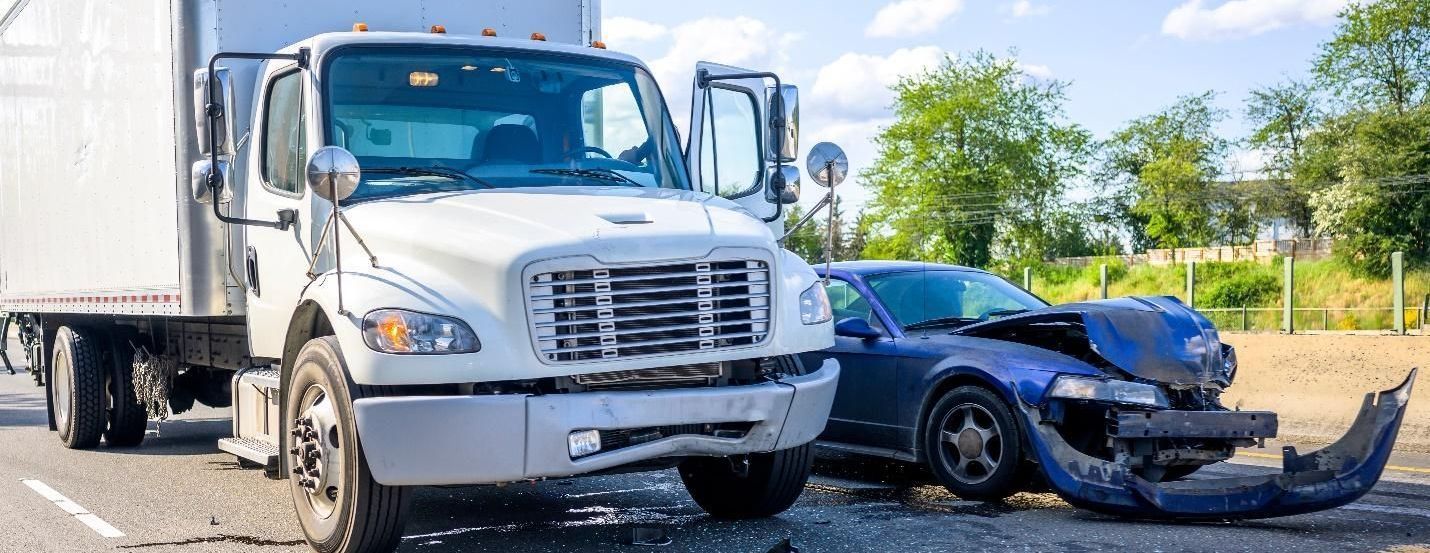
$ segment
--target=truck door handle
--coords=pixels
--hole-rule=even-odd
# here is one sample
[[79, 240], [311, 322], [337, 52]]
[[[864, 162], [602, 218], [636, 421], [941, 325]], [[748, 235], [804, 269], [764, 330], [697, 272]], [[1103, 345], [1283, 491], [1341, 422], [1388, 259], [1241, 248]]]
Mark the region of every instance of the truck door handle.
[[256, 249], [252, 246], [248, 246], [246, 250], [246, 274], [249, 287], [256, 297], [261, 297], [260, 288], [260, 282], [258, 270], [258, 261]]

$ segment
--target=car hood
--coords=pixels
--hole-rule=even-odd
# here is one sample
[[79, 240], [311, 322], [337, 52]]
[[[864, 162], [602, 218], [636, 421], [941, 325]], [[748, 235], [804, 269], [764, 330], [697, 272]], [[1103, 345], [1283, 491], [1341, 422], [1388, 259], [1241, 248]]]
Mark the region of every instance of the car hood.
[[1068, 330], [1061, 337], [1085, 336], [1088, 348], [1108, 364], [1137, 379], [1176, 385], [1225, 385], [1229, 375], [1223, 365], [1221, 344], [1217, 330], [1209, 320], [1174, 297], [1129, 297], [1116, 299], [1064, 304], [959, 328], [952, 334], [1018, 341], [1027, 345], [1055, 350], [1071, 347], [1066, 340], [1043, 340], [1045, 333], [1028, 331], [1062, 327]]

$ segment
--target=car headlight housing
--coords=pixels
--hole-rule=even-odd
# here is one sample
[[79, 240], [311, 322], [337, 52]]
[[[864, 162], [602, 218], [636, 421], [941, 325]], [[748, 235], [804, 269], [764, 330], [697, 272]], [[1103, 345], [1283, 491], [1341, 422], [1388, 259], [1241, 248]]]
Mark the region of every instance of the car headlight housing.
[[480, 341], [467, 324], [456, 318], [397, 309], [380, 309], [368, 313], [363, 319], [363, 336], [368, 347], [378, 352], [400, 354], [441, 354], [472, 353], [480, 350]]
[[799, 298], [800, 317], [803, 324], [810, 325], [827, 322], [832, 319], [832, 308], [824, 286], [822, 282], [816, 282], [802, 293]]
[[1234, 380], [1238, 366], [1238, 360], [1234, 346], [1222, 343], [1222, 377], [1228, 387]]
[[1158, 387], [1151, 385], [1124, 381], [1072, 376], [1057, 377], [1048, 393], [1048, 397], [1136, 405], [1163, 408], [1169, 408], [1168, 399]]

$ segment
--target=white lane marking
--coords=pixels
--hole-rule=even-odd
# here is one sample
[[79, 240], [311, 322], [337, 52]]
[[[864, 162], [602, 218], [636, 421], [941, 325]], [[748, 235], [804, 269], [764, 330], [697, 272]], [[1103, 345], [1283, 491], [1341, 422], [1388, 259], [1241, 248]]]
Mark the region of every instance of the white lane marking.
[[91, 513], [86, 509], [58, 492], [41, 481], [32, 479], [21, 479], [22, 483], [46, 499], [49, 500], [103, 537], [109, 538], [124, 537], [123, 533], [99, 517]]

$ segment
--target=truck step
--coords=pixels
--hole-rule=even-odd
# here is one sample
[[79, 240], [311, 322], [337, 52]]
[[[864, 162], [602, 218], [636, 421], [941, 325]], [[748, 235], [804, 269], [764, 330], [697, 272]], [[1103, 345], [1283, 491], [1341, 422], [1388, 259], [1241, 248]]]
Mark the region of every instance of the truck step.
[[266, 469], [276, 469], [279, 450], [277, 445], [262, 440], [251, 438], [236, 438], [230, 437], [218, 440], [218, 446], [220, 450], [230, 453], [242, 459], [261, 465]]

